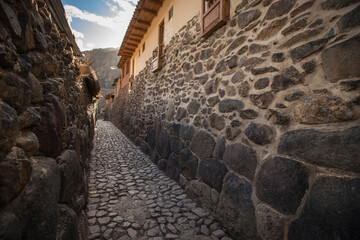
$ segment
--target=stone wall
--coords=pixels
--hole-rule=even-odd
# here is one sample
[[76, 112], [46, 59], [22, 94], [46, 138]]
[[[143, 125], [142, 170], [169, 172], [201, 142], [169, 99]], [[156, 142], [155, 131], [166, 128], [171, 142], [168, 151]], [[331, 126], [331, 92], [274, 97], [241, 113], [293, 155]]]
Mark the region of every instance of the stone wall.
[[187, 192], [209, 209], [232, 233], [236, 239], [356, 239], [360, 237], [359, 225], [360, 203], [360, 39], [360, 5], [358, 0], [311, 0], [307, 1], [285, 0], [273, 1], [269, 0], [251, 1], [243, 0], [236, 8], [237, 14], [224, 26], [207, 39], [201, 39], [199, 19], [197, 15], [181, 29], [166, 47], [165, 60], [161, 70], [155, 74], [151, 72], [149, 60], [146, 68], [136, 77], [133, 88], [124, 88], [108, 109], [108, 117], [143, 150], [159, 168], [186, 188]]
[[88, 66], [75, 61], [65, 36], [58, 31], [44, 1], [18, 0], [0, 0], [0, 151], [0, 239], [68, 239], [87, 239], [87, 220], [84, 211], [88, 196], [87, 180], [92, 139], [94, 134], [93, 97], [98, 94], [99, 89], [96, 77]]

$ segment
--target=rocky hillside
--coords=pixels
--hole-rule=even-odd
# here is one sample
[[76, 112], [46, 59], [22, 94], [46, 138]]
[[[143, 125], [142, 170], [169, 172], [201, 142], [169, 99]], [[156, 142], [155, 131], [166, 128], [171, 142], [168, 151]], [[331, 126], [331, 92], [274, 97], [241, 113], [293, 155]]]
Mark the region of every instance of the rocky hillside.
[[88, 61], [92, 67], [95, 71], [99, 81], [101, 89], [113, 89], [112, 84], [114, 79], [120, 75], [120, 69], [116, 68], [120, 57], [117, 56], [118, 48], [107, 48], [105, 49], [96, 49], [89, 51], [83, 52], [88, 59]]

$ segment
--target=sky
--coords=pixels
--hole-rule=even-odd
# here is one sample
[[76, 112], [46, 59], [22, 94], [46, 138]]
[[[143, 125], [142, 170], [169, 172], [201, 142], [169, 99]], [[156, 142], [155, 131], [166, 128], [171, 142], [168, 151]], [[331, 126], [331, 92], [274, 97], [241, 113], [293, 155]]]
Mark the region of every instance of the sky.
[[68, 21], [71, 27], [77, 43], [82, 51], [94, 49], [98, 48], [119, 47], [121, 43], [133, 14], [138, 0], [62, 0]]

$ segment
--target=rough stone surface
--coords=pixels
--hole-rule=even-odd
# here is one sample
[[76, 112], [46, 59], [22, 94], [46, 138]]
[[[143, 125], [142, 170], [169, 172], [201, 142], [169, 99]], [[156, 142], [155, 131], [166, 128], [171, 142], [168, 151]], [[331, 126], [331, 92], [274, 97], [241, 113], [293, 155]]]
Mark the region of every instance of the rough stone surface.
[[[356, 77], [360, 77], [360, 70], [357, 66], [356, 62], [360, 57], [360, 52], [359, 48], [360, 44], [360, 35], [356, 35], [348, 40], [341, 43], [335, 45], [329, 48], [324, 50], [321, 54], [322, 61], [326, 78], [329, 82], [336, 82], [339, 80], [343, 79]], [[338, 64], [340, 62], [343, 64]]]
[[295, 63], [301, 60], [315, 52], [321, 49], [328, 41], [328, 39], [324, 38], [325, 39], [320, 39], [307, 43], [295, 48], [290, 51], [291, 57], [294, 63]]
[[198, 165], [198, 158], [191, 153], [191, 151], [187, 148], [185, 148], [181, 150], [178, 155], [178, 163], [182, 174], [188, 179], [195, 179], [196, 177]]
[[321, 7], [324, 9], [340, 9], [348, 6], [355, 3], [359, 2], [359, 0], [326, 0], [321, 3]]
[[290, 222], [288, 235], [289, 239], [330, 239], [336, 236], [341, 239], [355, 239], [360, 236], [360, 232], [357, 227], [360, 223], [358, 216], [360, 209], [359, 201], [360, 199], [360, 179], [358, 178], [353, 179], [322, 176], [318, 178], [311, 189], [310, 193], [299, 217]]
[[260, 145], [264, 145], [270, 143], [274, 137], [275, 136], [275, 132], [270, 126], [262, 124], [252, 123], [245, 129], [245, 135], [253, 142]]
[[224, 180], [223, 190], [220, 195], [219, 204], [217, 210], [217, 214], [220, 220], [225, 222], [229, 222], [231, 232], [234, 231], [239, 239], [256, 239], [256, 235], [255, 210], [254, 205], [251, 199], [252, 188], [250, 183], [243, 179], [236, 176], [235, 174], [231, 173], [226, 176]]
[[259, 108], [264, 109], [268, 108], [272, 102], [273, 102], [274, 98], [273, 94], [270, 92], [266, 92], [262, 94], [252, 94], [250, 95], [250, 99], [253, 104]]
[[294, 109], [294, 116], [297, 121], [304, 124], [317, 124], [337, 122], [341, 122], [349, 120], [354, 117], [354, 113], [352, 109], [348, 107], [346, 103], [341, 99], [337, 97], [331, 96], [309, 96], [303, 99]]
[[194, 135], [191, 142], [190, 148], [198, 157], [202, 159], [211, 157], [215, 146], [215, 142], [212, 136], [206, 132], [204, 131], [200, 131]]
[[222, 113], [226, 113], [234, 111], [239, 111], [244, 107], [244, 103], [240, 100], [232, 99], [225, 99], [221, 101], [220, 101], [218, 105], [219, 107], [219, 111]]
[[264, 204], [259, 204], [257, 207], [256, 213], [257, 217], [257, 223], [259, 236], [263, 239], [270, 240], [279, 240], [283, 239], [284, 233], [283, 226], [284, 222], [281, 215]]
[[170, 137], [166, 129], [163, 128], [161, 131], [158, 139], [156, 145], [157, 152], [159, 153], [162, 158], [167, 159], [170, 154], [171, 151], [170, 146]]
[[223, 159], [228, 168], [238, 174], [242, 175], [251, 180], [255, 177], [254, 176], [257, 164], [257, 159], [256, 152], [251, 148], [239, 143], [229, 145], [226, 147]]
[[355, 127], [343, 131], [323, 132], [312, 130], [298, 130], [290, 131], [281, 136], [278, 149], [279, 153], [304, 160], [310, 163], [318, 164], [320, 165], [360, 172], [360, 165], [358, 159], [359, 154], [360, 154], [358, 146], [360, 142], [360, 127]]
[[262, 166], [256, 180], [256, 193], [259, 199], [266, 202], [279, 211], [286, 214], [295, 214], [309, 185], [308, 180], [308, 171], [304, 165], [287, 158], [276, 157], [269, 160], [264, 164]]
[[214, 114], [210, 115], [209, 119], [210, 125], [211, 127], [217, 129], [217, 130], [221, 130], [225, 128], [225, 118], [222, 116], [217, 115], [216, 113], [212, 113]]
[[207, 159], [201, 160], [199, 166], [199, 177], [200, 179], [211, 187], [216, 189], [219, 192], [221, 192], [222, 185], [223, 183], [223, 179], [226, 173], [227, 173], [227, 169], [223, 162], [219, 160], [213, 158], [209, 158]]
[[292, 8], [296, 2], [296, 0], [279, 0], [271, 5], [269, 8], [268, 12], [266, 14], [265, 18], [266, 20], [270, 20], [283, 15], [289, 12]]
[[261, 14], [260, 10], [256, 9], [255, 10], [251, 10], [246, 12], [243, 12], [238, 15], [238, 27], [241, 29], [247, 26], [252, 22], [258, 19], [261, 15]]

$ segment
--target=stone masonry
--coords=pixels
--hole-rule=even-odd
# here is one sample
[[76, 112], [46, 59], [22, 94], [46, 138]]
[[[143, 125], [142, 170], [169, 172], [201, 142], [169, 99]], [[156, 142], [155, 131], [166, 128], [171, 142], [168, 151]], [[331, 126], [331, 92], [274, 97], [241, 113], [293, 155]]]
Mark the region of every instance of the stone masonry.
[[165, 60], [161, 70], [155, 74], [151, 72], [149, 59], [147, 66], [136, 78], [132, 88], [123, 88], [118, 96], [107, 108], [107, 117], [146, 153], [159, 168], [185, 188], [187, 194], [216, 216], [235, 239], [360, 239], [360, 190], [360, 9], [359, 0], [303, 0], [252, 1], [244, 0], [236, 8], [236, 14], [228, 23], [206, 39], [201, 38], [199, 15], [195, 17], [175, 35], [165, 49]]
[[[84, 211], [88, 200], [88, 176], [90, 153], [94, 132], [93, 99], [99, 92], [96, 77], [90, 67], [75, 61], [69, 41], [65, 35], [61, 33], [53, 20], [55, 16], [51, 15], [48, 7], [43, 0], [0, 0], [0, 144], [0, 240], [41, 239], [87, 239], [87, 218]], [[61, 6], [60, 1], [51, 0]]]

